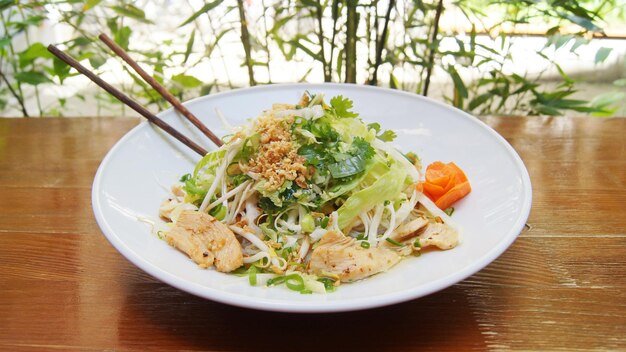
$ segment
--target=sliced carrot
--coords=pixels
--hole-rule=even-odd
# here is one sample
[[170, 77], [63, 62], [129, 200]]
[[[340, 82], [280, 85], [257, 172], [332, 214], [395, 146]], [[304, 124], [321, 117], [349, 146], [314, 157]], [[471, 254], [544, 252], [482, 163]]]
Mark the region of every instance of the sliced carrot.
[[423, 185], [424, 190], [430, 194], [430, 195], [438, 197], [442, 196], [446, 192], [445, 188], [438, 185], [425, 182]]
[[452, 162], [445, 164], [438, 161], [431, 164], [427, 167], [425, 180], [421, 185], [424, 194], [432, 200], [440, 209], [445, 210], [451, 205], [471, 192], [471, 188], [465, 174], [457, 165]]
[[468, 181], [459, 184], [455, 186], [448, 192], [438, 199], [435, 203], [440, 209], [444, 210], [448, 208], [457, 201], [461, 199], [471, 192], [471, 187]]

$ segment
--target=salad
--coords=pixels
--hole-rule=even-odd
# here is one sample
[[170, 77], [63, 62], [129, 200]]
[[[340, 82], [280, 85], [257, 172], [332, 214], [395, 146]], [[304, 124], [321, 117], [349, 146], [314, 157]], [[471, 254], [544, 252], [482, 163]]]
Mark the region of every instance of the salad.
[[326, 103], [323, 95], [306, 92], [297, 104], [276, 104], [223, 139], [224, 145], [203, 157], [191, 173], [183, 175], [173, 187], [171, 196], [160, 205], [160, 216], [168, 222], [166, 229], [158, 232], [159, 237], [186, 254], [202, 268], [214, 267], [217, 271], [248, 276], [251, 285], [282, 285], [302, 293], [322, 293], [332, 291], [341, 283], [356, 281], [388, 270], [404, 258], [416, 256], [425, 248], [430, 247], [446, 250], [454, 248], [459, 243], [459, 230], [450, 217], [451, 205], [471, 191], [467, 177], [455, 164], [432, 163], [423, 174], [420, 158], [413, 153], [402, 154], [389, 143], [396, 137], [394, 131], [383, 131], [378, 123], [365, 124], [352, 109], [354, 102], [342, 96], [335, 96]]

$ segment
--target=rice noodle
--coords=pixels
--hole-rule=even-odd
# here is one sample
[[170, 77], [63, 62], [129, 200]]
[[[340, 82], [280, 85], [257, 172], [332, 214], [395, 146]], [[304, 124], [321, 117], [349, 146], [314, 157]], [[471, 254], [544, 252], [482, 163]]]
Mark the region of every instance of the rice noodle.
[[418, 191], [413, 187], [413, 192], [408, 202], [404, 202], [396, 212], [396, 228], [402, 224], [407, 218], [415, 207], [417, 203], [418, 195]]
[[262, 251], [255, 254], [251, 256], [245, 257], [243, 258], [243, 262], [247, 264], [249, 263], [253, 263], [263, 258], [267, 258], [267, 263], [269, 263], [265, 266], [269, 265], [270, 261], [270, 255], [266, 252]]
[[217, 171], [216, 169], [215, 179], [211, 185], [200, 207], [200, 211], [205, 211], [210, 201], [213, 196], [218, 184], [220, 184], [225, 173], [226, 169], [230, 162], [230, 161], [239, 150], [240, 145], [241, 146], [242, 142], [241, 140], [237, 140], [228, 148], [225, 156]]
[[383, 211], [384, 208], [382, 204], [378, 204], [375, 208], [374, 214], [371, 221], [368, 236], [368, 240], [372, 246], [376, 246], [377, 244], [378, 228], [380, 224]]
[[454, 222], [444, 211], [440, 209], [426, 196], [423, 193], [419, 192], [418, 197], [418, 202], [421, 204], [434, 216], [440, 217], [443, 222], [454, 229], [458, 232], [460, 232], [460, 227], [456, 224]]
[[307, 255], [310, 248], [310, 241], [309, 237], [304, 237], [304, 239], [298, 253], [298, 262], [302, 262], [306, 255]]
[[230, 198], [234, 195], [236, 194], [242, 189], [248, 186], [251, 181], [245, 181], [245, 182], [236, 187], [229, 192], [228, 193], [224, 192], [224, 195], [209, 205], [207, 206], [207, 210], [211, 210], [214, 207]]
[[389, 227], [388, 225], [387, 229], [383, 235], [380, 239], [380, 241], [383, 241], [387, 239], [392, 233], [396, 226], [395, 227], [396, 221], [396, 213], [394, 208], [393, 203], [389, 203], [386, 207], [390, 214], [389, 223]]
[[234, 225], [230, 225], [229, 227], [232, 231], [241, 236], [245, 238], [256, 246], [263, 251], [270, 252], [270, 248], [260, 239], [255, 235], [246, 231], [243, 229], [239, 227]]

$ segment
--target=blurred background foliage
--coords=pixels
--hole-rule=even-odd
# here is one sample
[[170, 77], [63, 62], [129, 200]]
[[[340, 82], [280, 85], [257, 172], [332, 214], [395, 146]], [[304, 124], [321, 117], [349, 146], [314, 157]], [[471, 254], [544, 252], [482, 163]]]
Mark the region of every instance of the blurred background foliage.
[[[389, 0], [327, 0], [323, 1], [303, 0], [128, 1], [122, 0], [26, 1], [0, 0], [0, 115], [45, 116], [108, 115], [127, 114], [125, 107], [106, 94], [100, 92], [46, 50], [47, 43], [57, 44], [143, 104], [157, 110], [168, 108], [163, 99], [138, 77], [119, 63], [97, 39], [98, 32], [106, 32], [181, 100], [239, 87], [285, 82], [343, 82], [385, 86], [434, 97], [474, 114], [525, 115], [561, 115], [573, 112], [596, 116], [623, 114], [626, 80], [617, 74], [608, 76], [609, 89], [594, 96], [578, 92], [580, 80], [565, 71], [558, 59], [559, 51], [572, 55], [592, 55], [593, 65], [602, 65], [612, 54], [623, 70], [623, 58], [610, 46], [597, 45], [606, 35], [606, 23], [624, 23], [626, 7], [620, 0], [524, 0], [510, 1], [488, 0]], [[520, 55], [520, 38], [537, 38]]]

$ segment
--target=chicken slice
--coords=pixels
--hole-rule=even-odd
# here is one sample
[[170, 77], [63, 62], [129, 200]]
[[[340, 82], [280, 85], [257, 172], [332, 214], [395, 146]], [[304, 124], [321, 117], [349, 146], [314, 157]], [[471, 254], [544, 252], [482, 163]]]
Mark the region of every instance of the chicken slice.
[[[458, 232], [446, 224], [434, 222], [430, 222], [425, 218], [420, 217], [398, 227], [390, 237], [395, 241], [407, 245], [401, 249], [406, 251], [407, 247], [416, 250], [430, 246], [434, 246], [444, 250], [454, 248], [458, 243]], [[419, 248], [414, 247], [415, 238], [419, 238]], [[384, 246], [391, 247], [387, 242]], [[409, 255], [403, 251], [402, 254]]]
[[358, 244], [355, 239], [343, 235], [333, 231], [328, 231], [320, 240], [317, 246], [312, 252], [309, 264], [309, 270], [314, 274], [320, 276], [327, 276], [339, 279], [341, 281], [356, 281], [387, 270], [400, 261], [400, 256], [393, 251], [386, 248], [371, 248], [365, 249]]
[[458, 232], [449, 226], [442, 223], [431, 223], [426, 228], [419, 236], [421, 247], [435, 246], [444, 250], [451, 249], [457, 246], [458, 242]]
[[216, 269], [221, 272], [229, 272], [238, 268], [243, 265], [243, 256], [240, 244], [233, 233], [228, 227], [209, 215], [202, 212], [185, 210], [181, 212], [173, 228], [165, 236], [166, 241], [171, 245], [184, 252], [201, 267], [205, 268], [215, 265]]

